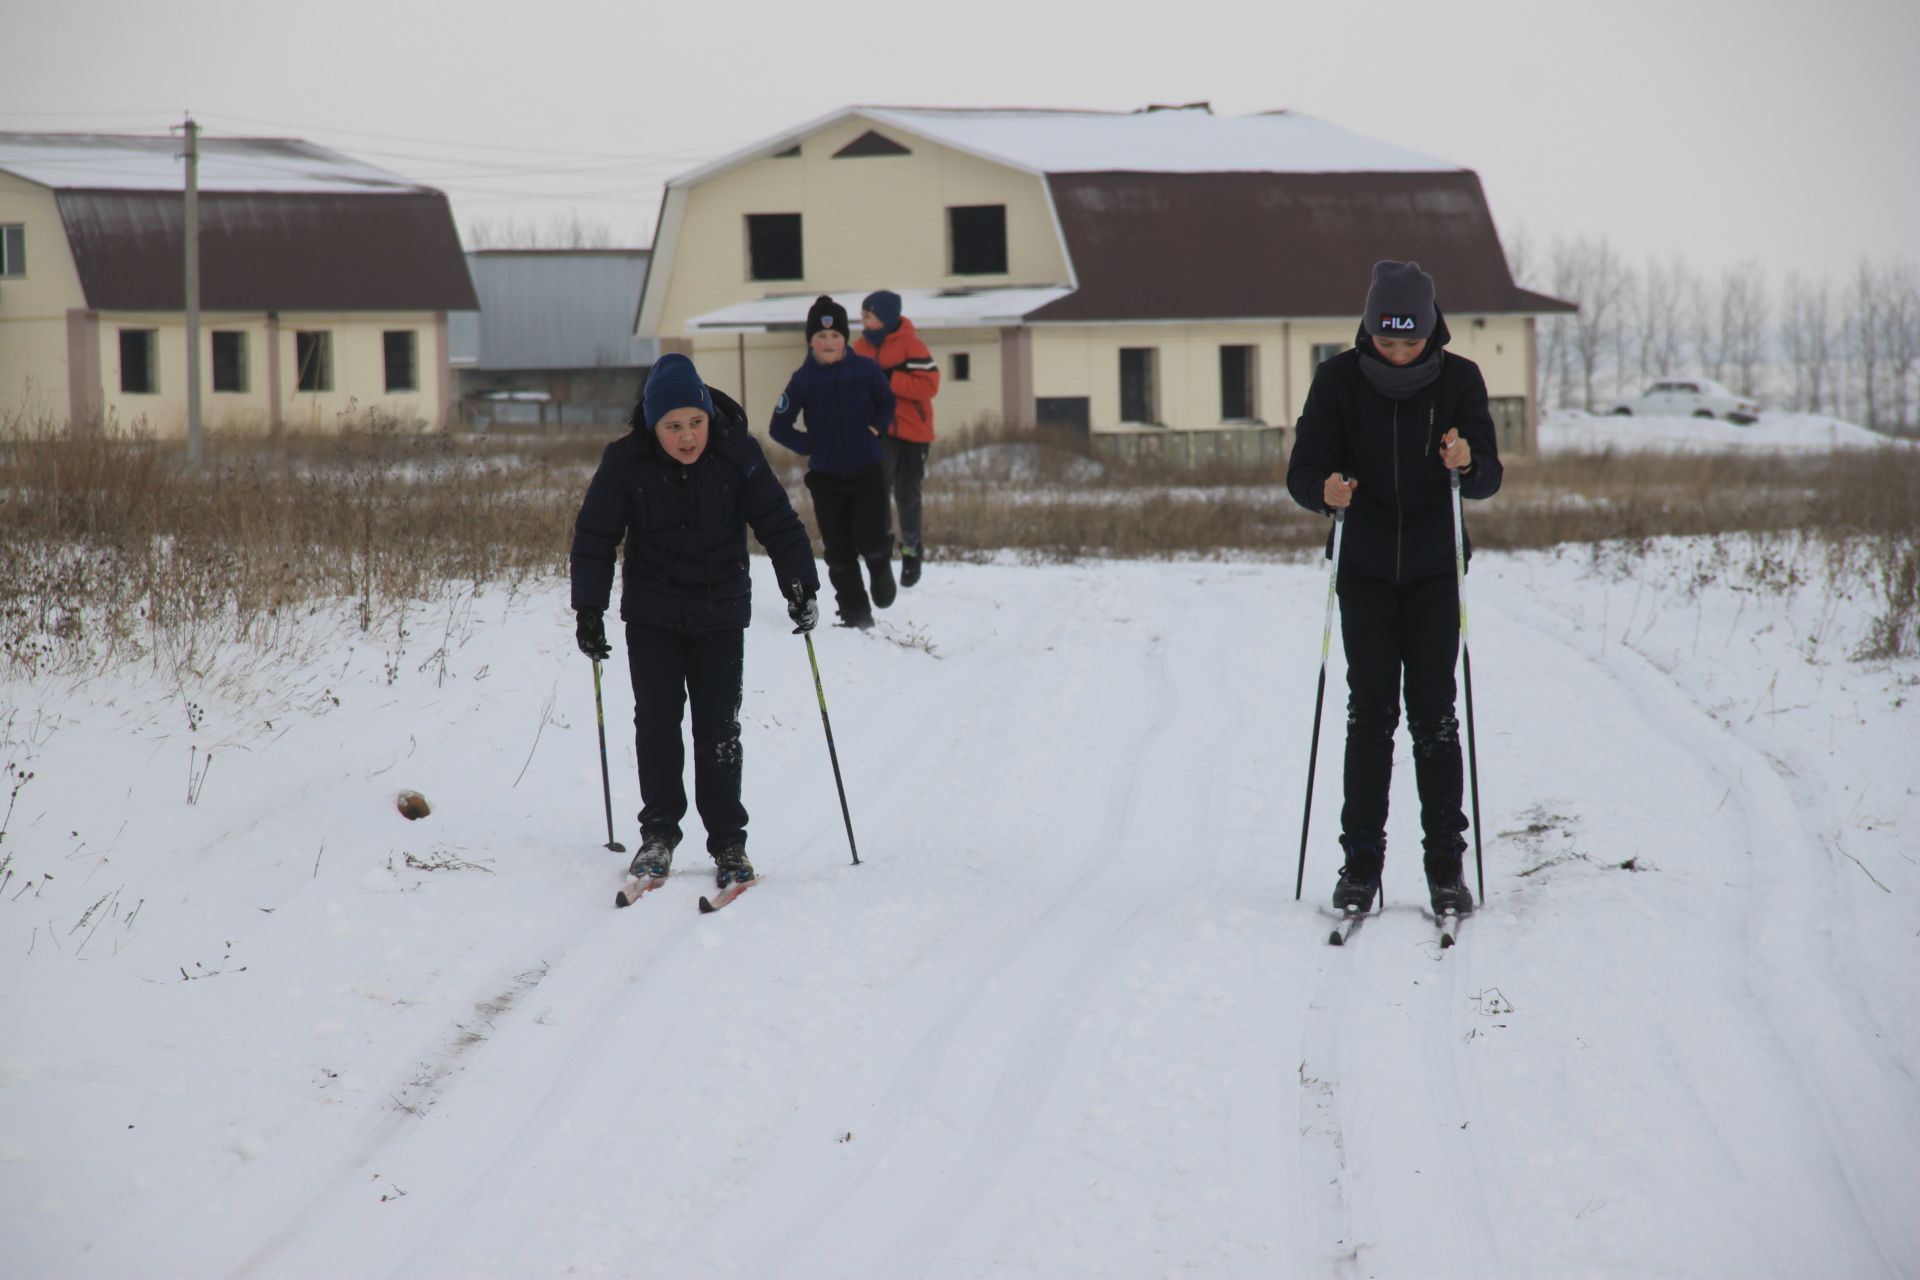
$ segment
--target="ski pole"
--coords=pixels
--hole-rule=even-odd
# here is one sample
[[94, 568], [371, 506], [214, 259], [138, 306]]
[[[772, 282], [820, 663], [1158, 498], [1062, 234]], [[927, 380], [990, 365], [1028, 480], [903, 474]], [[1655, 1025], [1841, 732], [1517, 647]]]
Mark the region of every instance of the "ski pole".
[[[811, 632], [803, 632], [821, 714], [826, 741], [831, 761], [840, 805], [854, 865], [860, 865], [856, 844], [830, 724], [830, 720]], [[795, 600], [804, 599], [803, 589], [795, 587]]]
[[605, 806], [608, 840], [605, 846], [610, 851], [625, 853], [625, 846], [614, 839], [610, 794], [610, 783], [605, 733], [600, 658], [592, 661], [601, 770], [603, 781], [603, 799]]
[[1450, 477], [1457, 591], [1459, 606], [1459, 626], [1466, 722], [1471, 802], [1479, 902], [1484, 905], [1485, 897], [1480, 808], [1478, 793], [1467, 605], [1464, 590], [1465, 563], [1461, 485], [1458, 470], [1449, 470]]
[[1338, 572], [1344, 529], [1344, 509], [1334, 512], [1335, 525], [1328, 578], [1322, 648], [1313, 721], [1298, 867], [1296, 879], [1296, 902], [1302, 893], [1312, 798], [1317, 760], [1317, 746], [1320, 732]]

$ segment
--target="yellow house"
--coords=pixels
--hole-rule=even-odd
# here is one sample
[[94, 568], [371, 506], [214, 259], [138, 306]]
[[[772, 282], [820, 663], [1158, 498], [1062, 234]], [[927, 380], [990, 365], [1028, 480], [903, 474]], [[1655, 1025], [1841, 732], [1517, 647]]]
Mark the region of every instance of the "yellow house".
[[1573, 308], [1515, 286], [1476, 174], [1290, 111], [1222, 118], [1203, 105], [1126, 113], [849, 107], [674, 178], [664, 196], [652, 266], [635, 322], [638, 335], [694, 357], [706, 379], [739, 397], [760, 425], [805, 351], [800, 336], [813, 297], [831, 293], [854, 313], [868, 291], [892, 288], [943, 368], [936, 415], [942, 429], [977, 422], [1070, 424], [1106, 448], [1184, 458], [1278, 456], [1318, 361], [1353, 343], [1372, 263], [1381, 258], [1415, 259], [1435, 275], [1456, 350], [1483, 366], [1506, 451], [1533, 452], [1537, 435], [1535, 316]]
[[[326, 429], [370, 410], [405, 422], [444, 423], [452, 400], [446, 312], [477, 306], [450, 210], [442, 193], [299, 140], [204, 138], [199, 141], [200, 374], [206, 428]], [[173, 139], [104, 135], [0, 133], [0, 423], [103, 425], [173, 438], [186, 434], [187, 386], [182, 143]]]

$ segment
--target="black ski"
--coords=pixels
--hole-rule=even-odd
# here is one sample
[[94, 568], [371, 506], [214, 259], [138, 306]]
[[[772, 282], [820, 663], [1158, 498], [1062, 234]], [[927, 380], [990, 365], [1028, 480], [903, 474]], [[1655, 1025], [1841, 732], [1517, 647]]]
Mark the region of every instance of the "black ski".
[[761, 876], [752, 879], [735, 882], [711, 898], [703, 895], [698, 901], [698, 908], [701, 914], [709, 914], [719, 910], [735, 900], [748, 889], [759, 883]]
[[1341, 915], [1339, 923], [1329, 935], [1328, 944], [1334, 946], [1344, 946], [1358, 931], [1363, 923], [1375, 913], [1367, 911], [1347, 911]]
[[1437, 914], [1436, 921], [1439, 943], [1442, 950], [1456, 946], [1463, 917], [1458, 911], [1448, 911]]

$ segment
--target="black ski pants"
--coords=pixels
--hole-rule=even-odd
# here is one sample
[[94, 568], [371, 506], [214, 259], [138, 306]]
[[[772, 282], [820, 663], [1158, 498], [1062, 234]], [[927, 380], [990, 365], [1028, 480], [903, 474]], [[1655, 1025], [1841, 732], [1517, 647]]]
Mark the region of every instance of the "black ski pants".
[[1438, 854], [1458, 851], [1468, 823], [1462, 810], [1462, 759], [1455, 708], [1454, 667], [1459, 647], [1459, 597], [1455, 576], [1449, 572], [1399, 584], [1380, 579], [1342, 573], [1337, 583], [1349, 692], [1341, 844], [1384, 849], [1395, 732], [1399, 721], [1403, 686], [1426, 851]]
[[639, 819], [642, 840], [658, 836], [677, 846], [688, 804], [684, 783], [683, 709], [691, 700], [696, 802], [706, 832], [708, 851], [745, 845], [748, 815], [741, 801], [743, 755], [739, 719], [743, 682], [743, 629], [694, 632], [630, 622], [626, 626], [629, 667], [635, 695], [635, 726], [642, 808]]
[[888, 486], [883, 462], [874, 462], [847, 477], [810, 469], [805, 477], [823, 544], [823, 555], [842, 621], [872, 617], [872, 608], [860, 567], [860, 559], [885, 561], [891, 556], [892, 544]]
[[924, 554], [922, 538], [922, 489], [930, 448], [930, 444], [887, 437], [882, 441], [888, 481], [897, 510], [902, 554], [918, 556]]

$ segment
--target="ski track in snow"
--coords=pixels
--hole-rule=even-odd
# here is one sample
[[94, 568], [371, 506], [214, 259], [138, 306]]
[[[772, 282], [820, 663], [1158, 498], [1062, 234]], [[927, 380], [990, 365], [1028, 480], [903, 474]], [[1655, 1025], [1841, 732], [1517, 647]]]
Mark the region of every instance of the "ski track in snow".
[[[396, 1073], [350, 1110], [299, 1111], [266, 1156], [216, 1182], [227, 1231], [168, 1236], [177, 1201], [148, 1196], [74, 1275], [122, 1274], [151, 1239], [175, 1244], [159, 1274], [223, 1275], [757, 1277], [1056, 1275], [1612, 1276], [1920, 1274], [1907, 1188], [1920, 1185], [1920, 1093], [1839, 951], [1853, 866], [1828, 849], [1836, 807], [1801, 761], [1723, 718], [1609, 621], [1593, 593], [1558, 601], [1496, 557], [1469, 585], [1474, 625], [1488, 901], [1444, 952], [1420, 900], [1411, 760], [1398, 744], [1387, 908], [1344, 949], [1325, 945], [1339, 790], [1344, 670], [1330, 667], [1305, 903], [1291, 901], [1311, 689], [1306, 632], [1325, 596], [1322, 572], [1270, 566], [1127, 566], [950, 572], [937, 659], [874, 634], [821, 636], [822, 671], [864, 866], [850, 867], [811, 684], [799, 648], [750, 632], [748, 796], [765, 887], [736, 909], [702, 919], [692, 903], [710, 884], [696, 815], [668, 885], [615, 912], [616, 858], [545, 849], [519, 892], [538, 892], [435, 989], [455, 1012], [381, 1024], [415, 1050], [369, 1049], [370, 1068]], [[1665, 825], [1684, 846], [1646, 857], [1662, 880], [1623, 876], [1587, 851], [1586, 810], [1613, 821], [1594, 835], [1622, 843]], [[1585, 777], [1584, 760], [1624, 742], [1646, 757]]]
[[[1830, 1227], [1832, 1249], [1851, 1252], [1844, 1275], [1916, 1275], [1909, 1194], [1920, 1181], [1920, 1117], [1911, 1076], [1869, 1039], [1863, 1003], [1809, 935], [1808, 920], [1829, 918], [1807, 907], [1814, 900], [1831, 900], [1835, 864], [1813, 832], [1834, 829], [1793, 771], [1749, 743], [1732, 726], [1719, 723], [1624, 637], [1632, 628], [1631, 614], [1621, 639], [1589, 662], [1614, 682], [1656, 735], [1685, 748], [1732, 802], [1719, 821], [1745, 853], [1738, 882], [1744, 901], [1743, 1027], [1726, 1029], [1761, 1049], [1696, 1039], [1674, 1064], [1717, 1131], [1721, 1153], [1755, 1189], [1796, 1175], [1805, 1186], [1797, 1200], [1829, 1206], [1844, 1218]], [[1792, 1064], [1794, 1079], [1775, 1081], [1774, 1123], [1761, 1125], [1722, 1102], [1722, 1085], [1780, 1062]], [[1571, 647], [1560, 616], [1521, 593], [1502, 596], [1494, 608], [1555, 644]], [[1782, 1272], [1800, 1275], [1807, 1264], [1784, 1242], [1774, 1248]], [[1696, 1054], [1717, 1049], [1719, 1059], [1704, 1064]], [[1886, 1171], [1904, 1167], [1908, 1175], [1889, 1180]]]

